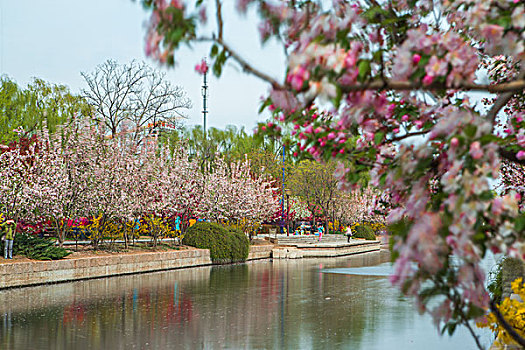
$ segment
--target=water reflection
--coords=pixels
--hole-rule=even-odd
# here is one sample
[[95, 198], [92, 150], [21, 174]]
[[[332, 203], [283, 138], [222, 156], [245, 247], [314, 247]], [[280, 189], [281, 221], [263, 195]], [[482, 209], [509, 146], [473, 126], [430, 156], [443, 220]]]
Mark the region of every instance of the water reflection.
[[238, 265], [208, 267], [19, 289], [0, 291], [0, 349], [233, 349], [242, 348], [265, 349], [345, 349], [422, 348], [474, 348], [468, 335], [461, 333], [452, 340], [438, 337], [429, 320], [418, 315], [410, 303], [402, 298], [391, 288], [383, 275], [346, 274], [368, 265], [379, 271], [389, 268], [387, 254], [371, 253], [363, 255], [333, 259], [313, 259], [264, 261]]

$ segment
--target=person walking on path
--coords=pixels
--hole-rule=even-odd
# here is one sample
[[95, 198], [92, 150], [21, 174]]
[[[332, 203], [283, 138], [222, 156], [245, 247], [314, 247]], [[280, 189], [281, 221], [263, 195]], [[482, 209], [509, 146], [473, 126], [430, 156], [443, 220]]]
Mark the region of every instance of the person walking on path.
[[346, 230], [346, 234], [348, 239], [347, 242], [349, 243], [351, 238], [353, 234], [352, 233], [351, 226], [349, 226], [351, 225], [347, 226]]
[[4, 231], [4, 237], [5, 241], [4, 242], [5, 246], [4, 251], [4, 258], [7, 259], [13, 259], [12, 254], [13, 256], [13, 246], [15, 231], [15, 225], [13, 220], [7, 220], [6, 222], [0, 225], [2, 228], [3, 233]]
[[324, 228], [322, 224], [319, 224], [317, 228], [318, 229], [319, 237], [319, 243], [322, 239], [323, 233], [324, 232]]

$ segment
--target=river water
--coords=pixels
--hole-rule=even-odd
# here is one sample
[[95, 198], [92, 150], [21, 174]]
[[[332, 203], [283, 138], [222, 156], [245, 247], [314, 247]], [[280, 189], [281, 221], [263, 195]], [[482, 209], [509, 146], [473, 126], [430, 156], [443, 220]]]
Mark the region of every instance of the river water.
[[[465, 329], [459, 329], [452, 338], [439, 336], [429, 316], [419, 316], [411, 301], [399, 295], [389, 284], [387, 276], [391, 269], [387, 254], [377, 252], [341, 258], [258, 261], [236, 265], [205, 267], [66, 283], [0, 291], [0, 350], [21, 349], [124, 349], [416, 349], [475, 349], [475, 344]], [[486, 346], [492, 337], [485, 331], [480, 337]]]

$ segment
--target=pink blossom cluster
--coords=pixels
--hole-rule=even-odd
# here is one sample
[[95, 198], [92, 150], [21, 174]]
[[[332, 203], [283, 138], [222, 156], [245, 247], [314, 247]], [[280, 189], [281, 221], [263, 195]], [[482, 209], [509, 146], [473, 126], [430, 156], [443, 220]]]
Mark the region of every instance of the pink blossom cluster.
[[[282, 80], [272, 80], [255, 69], [246, 69], [271, 85], [270, 93], [263, 103], [274, 114], [274, 120], [258, 130], [274, 137], [283, 136], [283, 130], [292, 130], [290, 135], [296, 156], [306, 155], [320, 161], [340, 160], [337, 175], [343, 189], [353, 192], [361, 180], [370, 176], [370, 183], [379, 190], [393, 208], [388, 218], [396, 241], [394, 251], [399, 255], [392, 280], [402, 291], [415, 296], [420, 310], [431, 312], [437, 326], [447, 326], [452, 332], [458, 322], [464, 324], [488, 306], [489, 295], [484, 286], [485, 276], [479, 264], [488, 250], [525, 259], [522, 167], [525, 162], [525, 124], [522, 63], [524, 59], [525, 4], [521, 1], [482, 0], [446, 0], [437, 7], [435, 1], [357, 2], [343, 1], [297, 3], [299, 2], [256, 1], [261, 18], [262, 40], [277, 37], [288, 53]], [[471, 101], [470, 90], [495, 93], [484, 98], [485, 107]], [[440, 301], [427, 305], [429, 289]], [[239, 9], [243, 12], [252, 1], [238, 1]], [[504, 184], [503, 190], [494, 188], [499, 181]], [[490, 84], [482, 81], [487, 72]]]
[[[474, 48], [457, 33], [450, 31], [444, 34], [437, 32], [430, 34], [428, 26], [422, 25], [416, 29], [412, 29], [407, 32], [407, 40], [399, 47], [392, 70], [393, 77], [400, 80], [407, 80], [421, 68], [425, 73], [422, 79], [422, 83], [429, 86], [439, 78], [444, 78], [448, 86], [455, 86], [462, 82], [472, 82], [475, 78], [475, 73], [479, 65], [479, 61], [476, 48]], [[423, 62], [422, 58], [426, 58]]]
[[207, 62], [203, 59], [202, 61], [195, 66], [195, 71], [201, 74], [205, 74], [207, 73], [209, 66], [208, 68]]

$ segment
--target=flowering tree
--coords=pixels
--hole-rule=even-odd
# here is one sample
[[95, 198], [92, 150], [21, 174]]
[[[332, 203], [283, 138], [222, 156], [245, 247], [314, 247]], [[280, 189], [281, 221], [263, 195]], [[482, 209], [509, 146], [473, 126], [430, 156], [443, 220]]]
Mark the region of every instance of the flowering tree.
[[39, 146], [36, 136], [28, 137], [21, 135], [20, 140], [11, 142], [9, 145], [0, 145], [0, 212], [4, 214], [7, 218], [12, 218], [17, 222], [31, 211], [28, 205], [28, 198], [26, 188], [27, 181], [32, 171], [36, 156], [39, 152]]
[[382, 215], [374, 215], [375, 202], [378, 195], [377, 191], [369, 187], [361, 189], [356, 189], [349, 192], [339, 192], [334, 202], [334, 216], [340, 223], [349, 224], [354, 222], [371, 221], [382, 221]]
[[249, 220], [262, 221], [270, 219], [278, 209], [278, 200], [273, 194], [275, 189], [272, 187], [271, 182], [267, 181], [263, 176], [256, 176], [251, 173], [250, 163], [247, 158], [243, 161], [233, 162], [229, 165], [221, 158], [217, 158], [210, 173], [205, 176], [205, 185], [202, 200], [197, 209], [197, 213], [204, 217], [215, 221], [222, 220], [240, 220], [245, 219]]
[[162, 201], [160, 206], [157, 211], [168, 217], [179, 217], [182, 224], [182, 232], [185, 228], [185, 224], [194, 213], [202, 199], [204, 188], [204, 178], [199, 166], [198, 160], [190, 160], [183, 144], [178, 144], [172, 155], [166, 148], [158, 159], [159, 169], [158, 175], [154, 182], [150, 181], [151, 185], [158, 188], [153, 190], [161, 194]]
[[[273, 111], [276, 120], [264, 126], [265, 132], [277, 136], [281, 133], [279, 123], [293, 125], [297, 136], [297, 154], [305, 150], [319, 160], [344, 159], [345, 164], [339, 172], [342, 188], [351, 188], [366, 173], [370, 172], [372, 184], [389, 192], [395, 208], [388, 218], [396, 237], [395, 251], [398, 256], [392, 280], [404, 293], [415, 296], [422, 311], [429, 311], [443, 331], [453, 332], [458, 324], [463, 324], [473, 333], [469, 320], [483, 315], [486, 308], [498, 311], [484, 287], [485, 275], [479, 264], [488, 249], [522, 258], [524, 253], [525, 214], [518, 209], [519, 196], [513, 191], [501, 196], [491, 190], [491, 183], [498, 178], [502, 159], [519, 164], [525, 164], [523, 95], [525, 70], [520, 66], [524, 55], [525, 8], [523, 2], [492, 0], [473, 1], [461, 0], [430, 1], [426, 0], [381, 2], [373, 0], [367, 1], [292, 1], [237, 0], [238, 11], [244, 14], [249, 6], [256, 7], [261, 18], [260, 31], [262, 42], [274, 37], [283, 44], [286, 55], [286, 74], [278, 80], [248, 63], [239, 52], [232, 49], [225, 35], [221, 1], [143, 1], [152, 11], [147, 36], [147, 53], [162, 62], [173, 64], [175, 50], [183, 43], [209, 41], [213, 72], [219, 76], [225, 62], [232, 59], [245, 71], [267, 82], [272, 90], [263, 105]], [[487, 74], [481, 62], [505, 55], [510, 65], [498, 80]], [[478, 108], [469, 96], [469, 90], [495, 94], [486, 110]], [[208, 8], [215, 10], [216, 30], [209, 36], [202, 29]], [[497, 132], [498, 114], [507, 107], [506, 123], [512, 126], [502, 135]], [[330, 117], [320, 117], [315, 106], [324, 108]], [[437, 307], [429, 307], [427, 302], [435, 297], [440, 300]]]

